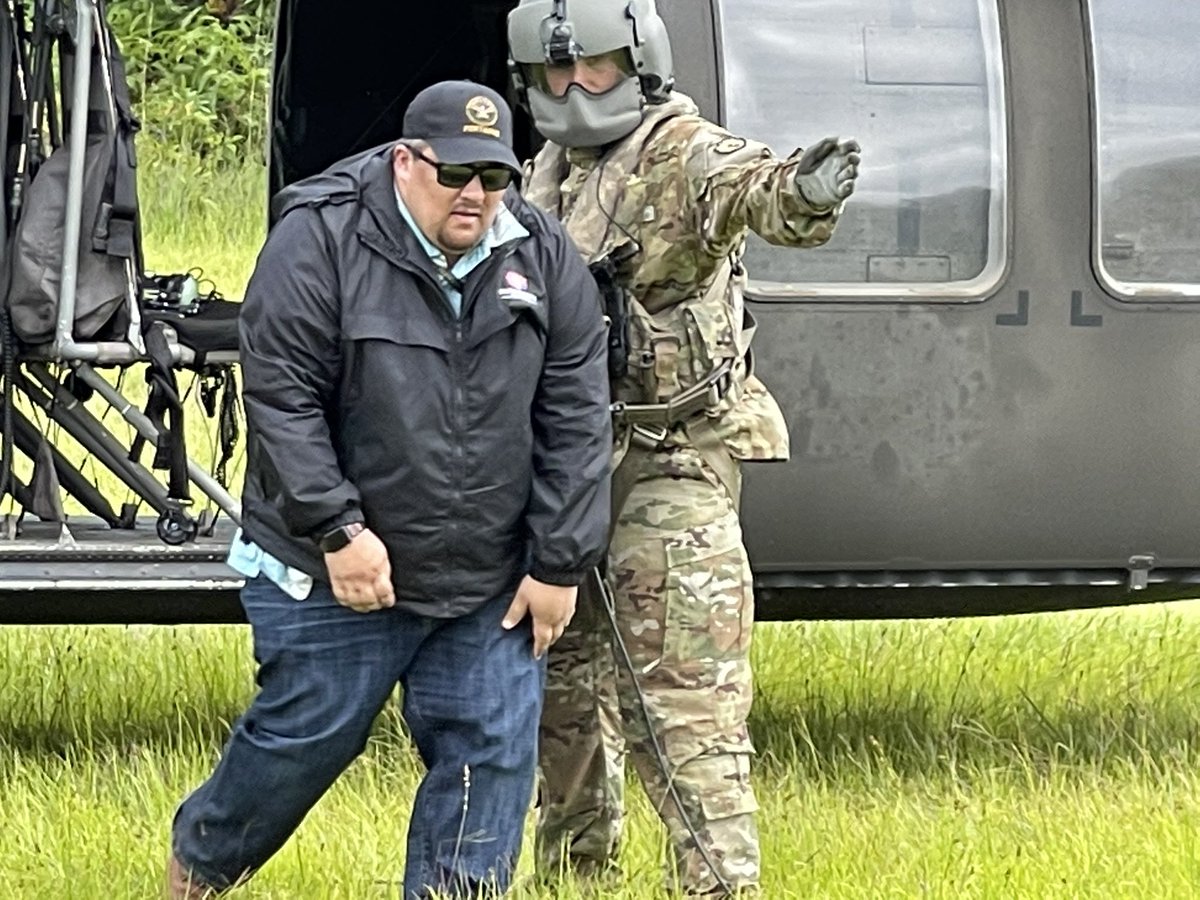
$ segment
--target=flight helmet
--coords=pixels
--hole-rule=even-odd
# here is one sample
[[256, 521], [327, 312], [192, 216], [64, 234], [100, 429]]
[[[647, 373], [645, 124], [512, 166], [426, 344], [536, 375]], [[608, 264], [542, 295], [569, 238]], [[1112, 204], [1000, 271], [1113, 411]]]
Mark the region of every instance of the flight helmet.
[[[645, 104], [665, 102], [674, 84], [672, 56], [666, 27], [656, 8], [655, 0], [522, 0], [508, 17], [509, 71], [522, 103], [530, 110], [537, 128], [547, 139], [566, 147], [600, 147], [626, 136], [640, 124]], [[546, 70], [601, 56], [609, 56], [626, 76], [606, 92], [595, 94], [574, 83], [559, 97], [550, 90]]]

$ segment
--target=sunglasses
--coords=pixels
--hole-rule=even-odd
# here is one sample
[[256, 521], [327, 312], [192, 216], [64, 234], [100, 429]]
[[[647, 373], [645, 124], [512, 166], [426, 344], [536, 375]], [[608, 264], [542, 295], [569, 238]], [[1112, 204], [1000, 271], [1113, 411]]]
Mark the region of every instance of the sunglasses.
[[465, 188], [477, 175], [485, 191], [499, 191], [507, 188], [513, 180], [514, 174], [510, 168], [485, 163], [455, 164], [437, 162], [425, 156], [417, 150], [410, 148], [414, 156], [435, 168], [437, 182], [442, 186], [455, 189]]

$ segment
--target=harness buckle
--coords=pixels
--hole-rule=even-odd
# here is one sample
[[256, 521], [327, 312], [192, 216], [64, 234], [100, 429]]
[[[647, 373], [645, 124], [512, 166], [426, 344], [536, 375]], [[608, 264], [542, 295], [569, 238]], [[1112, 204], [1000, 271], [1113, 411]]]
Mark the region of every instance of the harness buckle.
[[669, 430], [666, 426], [654, 426], [643, 424], [631, 424], [630, 440], [632, 444], [646, 450], [659, 450], [668, 438]]

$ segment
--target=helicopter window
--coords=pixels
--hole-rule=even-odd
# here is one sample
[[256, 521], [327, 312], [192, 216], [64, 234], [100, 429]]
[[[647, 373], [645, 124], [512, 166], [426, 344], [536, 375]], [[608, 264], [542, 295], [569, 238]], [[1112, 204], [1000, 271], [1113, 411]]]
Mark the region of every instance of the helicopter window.
[[755, 296], [906, 296], [983, 297], [997, 283], [1006, 261], [1006, 136], [1003, 68], [996, 0], [848, 0], [839, 4], [783, 3], [773, 0], [721, 0], [724, 108], [730, 130], [765, 142], [781, 155], [828, 135], [854, 136], [863, 145], [864, 161], [858, 184], [832, 240], [824, 247], [803, 253], [772, 247], [752, 234], [745, 258]]
[[1092, 0], [1091, 11], [1095, 89], [1099, 187], [1097, 260], [1100, 276], [1114, 292], [1130, 298], [1184, 296], [1200, 299], [1200, 103], [1200, 59], [1194, 50], [1200, 42], [1200, 4], [1165, 0]]

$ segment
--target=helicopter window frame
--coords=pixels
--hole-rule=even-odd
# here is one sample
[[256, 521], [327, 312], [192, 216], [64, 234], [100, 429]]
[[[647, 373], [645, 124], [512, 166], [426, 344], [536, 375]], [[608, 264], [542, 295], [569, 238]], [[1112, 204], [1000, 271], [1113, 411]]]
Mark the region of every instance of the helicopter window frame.
[[[1151, 64], [1138, 68], [1147, 55], [1136, 52], [1135, 42], [1143, 38], [1104, 10], [1107, 0], [1087, 0], [1084, 7], [1088, 60], [1088, 81], [1092, 110], [1092, 169], [1094, 184], [1092, 194], [1092, 270], [1104, 290], [1119, 301], [1200, 301], [1200, 271], [1195, 271], [1195, 280], [1183, 281], [1168, 277], [1129, 278], [1120, 276], [1121, 263], [1136, 259], [1142, 251], [1163, 253], [1167, 247], [1144, 240], [1147, 230], [1171, 233], [1167, 215], [1157, 219], [1146, 214], [1147, 205], [1125, 200], [1124, 192], [1135, 198], [1136, 186], [1119, 184], [1137, 180], [1135, 166], [1120, 163], [1121, 155], [1134, 156], [1132, 149], [1121, 149], [1121, 142], [1133, 143], [1138, 134], [1155, 134], [1158, 146], [1193, 146], [1169, 129], [1179, 119], [1169, 115], [1166, 121], [1145, 118], [1172, 108], [1162, 103], [1138, 102], [1132, 95], [1153, 85], [1153, 79], [1168, 79], [1178, 88], [1179, 73], [1165, 66], [1190, 62], [1190, 71], [1184, 74], [1193, 79], [1197, 88], [1188, 95], [1193, 98], [1200, 89], [1200, 65], [1194, 54], [1172, 55], [1162, 46], [1155, 46]], [[1122, 205], [1136, 206], [1135, 220], [1143, 224], [1136, 232], [1120, 227], [1130, 216], [1121, 214]], [[1181, 255], [1200, 259], [1200, 232], [1193, 247], [1175, 247]], [[1177, 14], [1188, 14], [1188, 6], [1158, 0]], [[1192, 126], [1200, 132], [1200, 117], [1193, 101], [1183, 107], [1196, 115]], [[1179, 189], [1171, 195], [1186, 203], [1195, 194]], [[1158, 19], [1140, 6], [1141, 20], [1156, 23]], [[1194, 176], [1200, 176], [1200, 155], [1193, 156]], [[1200, 30], [1200, 12], [1192, 7], [1196, 29]], [[1170, 28], [1171, 34], [1193, 34], [1185, 29]], [[1165, 166], [1181, 157], [1168, 157], [1158, 161]], [[1149, 142], [1141, 152], [1155, 152]], [[1187, 219], [1187, 209], [1179, 209], [1180, 215]], [[1163, 28], [1152, 37], [1162, 39]]]
[[[1005, 49], [999, 0], [976, 0], [982, 58], [977, 60], [987, 101], [986, 122], [990, 142], [985, 225], [985, 256], [981, 270], [972, 277], [959, 280], [870, 280], [848, 281], [781, 282], [755, 278], [751, 260], [745, 292], [748, 298], [765, 301], [821, 300], [859, 303], [908, 301], [933, 302], [982, 302], [992, 297], [1008, 273], [1011, 263], [1012, 221], [1010, 175], [1010, 118], [1008, 58]], [[741, 129], [729, 75], [732, 59], [730, 32], [724, 27], [735, 0], [714, 0], [713, 7], [717, 25], [716, 58], [723, 123], [736, 133], [756, 138], [752, 128]], [[842, 134], [857, 133], [865, 147], [859, 193], [848, 200], [849, 217], [864, 182], [870, 178], [871, 162], [869, 132], [861, 128], [854, 133], [855, 120], [848, 114]], [[869, 23], [861, 22], [863, 53], [859, 85], [867, 84], [867, 48]], [[897, 193], [895, 207], [899, 216], [904, 206], [905, 196]], [[803, 91], [793, 91], [796, 108], [803, 108]], [[792, 147], [772, 146], [777, 153], [791, 152]], [[944, 70], [953, 73], [957, 66], [950, 60]], [[964, 84], [951, 74], [946, 84]], [[865, 253], [868, 270], [871, 264], [871, 254]], [[836, 231], [830, 243], [834, 246], [840, 232]]]

